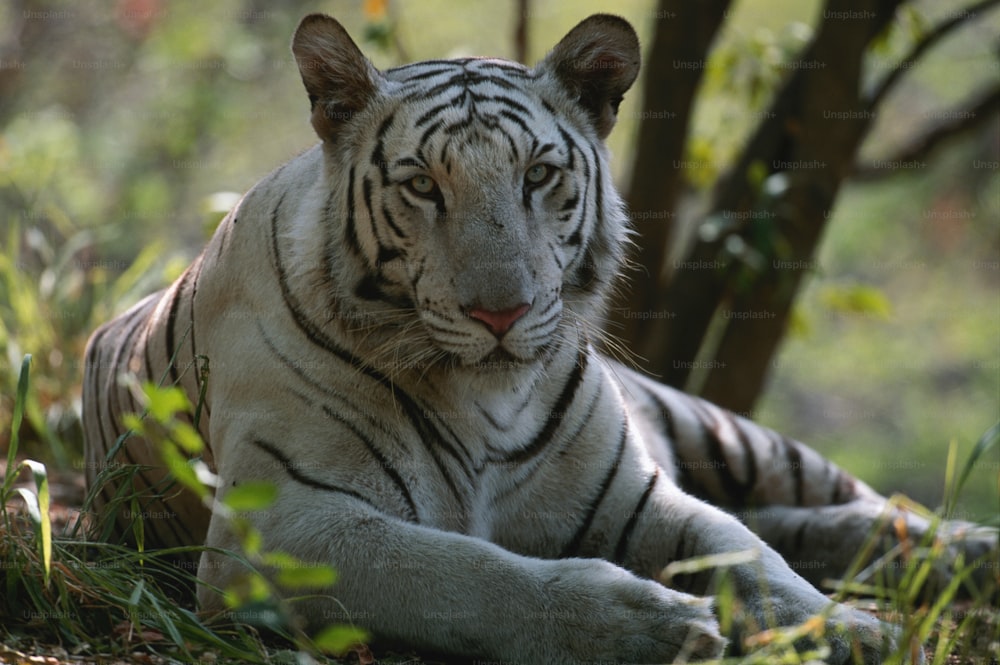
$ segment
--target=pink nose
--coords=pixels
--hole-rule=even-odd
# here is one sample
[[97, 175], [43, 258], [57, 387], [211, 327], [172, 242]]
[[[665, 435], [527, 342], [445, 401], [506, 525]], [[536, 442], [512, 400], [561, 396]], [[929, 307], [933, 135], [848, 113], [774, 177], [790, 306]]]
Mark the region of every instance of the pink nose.
[[524, 315], [530, 308], [530, 304], [522, 304], [510, 309], [497, 311], [493, 311], [481, 309], [473, 309], [469, 311], [469, 316], [480, 321], [485, 324], [494, 335], [498, 338], [505, 334], [513, 325], [516, 321]]

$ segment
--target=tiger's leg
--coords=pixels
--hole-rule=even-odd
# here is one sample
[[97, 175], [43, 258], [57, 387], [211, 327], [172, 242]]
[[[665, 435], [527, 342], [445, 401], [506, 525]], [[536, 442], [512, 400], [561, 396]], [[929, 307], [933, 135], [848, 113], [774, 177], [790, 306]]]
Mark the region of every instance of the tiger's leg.
[[[993, 594], [997, 593], [1000, 556], [996, 530], [966, 522], [946, 521], [935, 526], [926, 517], [891, 505], [886, 501], [857, 500], [846, 504], [814, 507], [769, 506], [738, 511], [737, 516], [780, 553], [798, 573], [819, 587], [827, 586], [830, 580], [841, 578], [848, 572], [847, 568], [863, 552], [870, 550], [872, 554], [862, 563], [866, 565], [878, 557], [883, 557], [880, 574], [899, 579], [907, 567], [920, 564], [921, 558], [910, 558], [910, 553], [919, 545], [931, 545], [930, 536], [945, 545], [944, 550], [934, 555], [935, 564], [925, 583], [924, 592], [933, 596], [949, 582], [957, 566], [972, 564], [972, 572], [966, 584], [959, 591], [960, 595]], [[859, 581], [872, 581], [866, 577]]]
[[[925, 517], [893, 507], [888, 500], [808, 447], [715, 406], [625, 370], [620, 373], [639, 420], [648, 427], [646, 439], [651, 456], [674, 475], [680, 487], [733, 513], [788, 560], [798, 572], [814, 584], [845, 575], [874, 532], [881, 534], [869, 560], [895, 549], [902, 535], [919, 544], [934, 526]], [[996, 586], [998, 547], [997, 530], [960, 522], [945, 522], [937, 533], [949, 548], [935, 579], [930, 579], [931, 589], [945, 582], [952, 573], [947, 561], [987, 559], [974, 569], [973, 582], [978, 588]]]
[[[340, 577], [334, 588], [292, 592], [307, 598], [296, 603], [295, 613], [308, 620], [311, 628], [350, 622], [368, 629], [380, 642], [490, 661], [517, 662], [527, 665], [569, 665], [583, 662], [672, 663], [680, 655], [697, 661], [721, 655], [724, 644], [708, 600], [667, 588], [600, 559], [546, 560], [518, 555], [485, 540], [415, 524], [384, 514], [356, 496], [287, 483], [270, 509], [251, 513], [254, 526], [264, 534], [264, 548], [276, 547], [301, 559], [334, 566]], [[242, 571], [234, 559], [205, 551], [200, 566], [199, 604], [206, 610], [222, 610], [221, 597], [211, 587], [226, 588]], [[238, 544], [223, 521], [212, 518], [207, 545], [238, 551]]]
[[[735, 592], [736, 606], [732, 608], [734, 642], [739, 650], [739, 637], [757, 633], [767, 627], [799, 625], [824, 612], [829, 612], [824, 638], [831, 648], [827, 663], [852, 663], [852, 651], [862, 653], [866, 664], [880, 663], [885, 654], [895, 649], [896, 628], [880, 622], [872, 616], [841, 605], [831, 606], [830, 600], [792, 570], [785, 560], [730, 514], [707, 505], [677, 488], [661, 474], [632, 514], [634, 519], [621, 564], [641, 575], [657, 575], [668, 561], [684, 560], [706, 555], [734, 552], [746, 552], [754, 556], [754, 560], [727, 568], [726, 573]], [[665, 581], [675, 588], [699, 595], [713, 593], [718, 571], [708, 570], [692, 575], [681, 575]]]

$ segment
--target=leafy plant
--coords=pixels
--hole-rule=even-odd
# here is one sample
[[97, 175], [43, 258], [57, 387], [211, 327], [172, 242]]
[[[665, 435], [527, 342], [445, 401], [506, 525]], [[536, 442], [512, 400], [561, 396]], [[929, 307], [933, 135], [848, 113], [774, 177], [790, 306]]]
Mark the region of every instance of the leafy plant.
[[[80, 649], [127, 655], [139, 645], [159, 654], [188, 661], [210, 652], [207, 658], [240, 663], [301, 662], [301, 654], [342, 653], [362, 643], [367, 637], [355, 627], [332, 626], [312, 638], [277, 620], [265, 626], [294, 646], [293, 650], [268, 648], [254, 627], [233, 621], [246, 606], [271, 607], [275, 617], [287, 616], [272, 584], [255, 567], [268, 566], [278, 571], [277, 580], [288, 589], [332, 584], [336, 575], [328, 567], [306, 564], [282, 553], [262, 551], [259, 534], [235, 513], [264, 508], [276, 495], [272, 486], [252, 485], [228, 495], [214, 508], [232, 514], [233, 526], [243, 534], [247, 555], [228, 553], [247, 565], [247, 583], [226, 591], [231, 610], [230, 616], [205, 616], [176, 602], [177, 589], [192, 589], [197, 582], [192, 572], [175, 564], [177, 555], [198, 555], [206, 548], [193, 546], [154, 551], [142, 551], [105, 542], [81, 540], [82, 518], [67, 527], [67, 534], [53, 537], [45, 466], [30, 459], [17, 465], [19, 427], [28, 398], [31, 356], [23, 358], [13, 412], [11, 443], [0, 495], [5, 510], [0, 537], [0, 633], [8, 645], [23, 638], [63, 643]], [[177, 416], [190, 407], [178, 389], [147, 386], [142, 393], [148, 396], [147, 416], [132, 419], [144, 434], [160, 438], [167, 449], [186, 444], [189, 450], [201, 450], [201, 443]], [[26, 534], [23, 520], [13, 512], [15, 498], [21, 498], [34, 529]], [[21, 469], [30, 468], [35, 481], [35, 492], [15, 485]], [[206, 484], [181, 472], [182, 478], [207, 499], [211, 495]], [[102, 481], [126, 478], [129, 469], [108, 466]], [[93, 488], [82, 511], [88, 512], [95, 492]], [[177, 468], [190, 468], [197, 463], [182, 462]], [[240, 590], [248, 588], [255, 592], [247, 595]]]

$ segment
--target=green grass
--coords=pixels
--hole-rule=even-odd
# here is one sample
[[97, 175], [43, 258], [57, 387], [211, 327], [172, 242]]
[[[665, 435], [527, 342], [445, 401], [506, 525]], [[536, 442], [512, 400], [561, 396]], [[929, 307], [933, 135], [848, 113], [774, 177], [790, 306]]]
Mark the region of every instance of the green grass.
[[[14, 405], [6, 471], [0, 490], [0, 502], [5, 507], [0, 535], [0, 635], [7, 644], [19, 644], [27, 640], [66, 645], [102, 655], [126, 656], [138, 647], [162, 656], [192, 662], [209, 653], [216, 662], [262, 663], [269, 662], [298, 662], [299, 653], [318, 659], [323, 653], [344, 653], [364, 637], [364, 632], [347, 626], [333, 626], [311, 637], [280, 618], [290, 616], [285, 602], [257, 568], [265, 565], [278, 570], [277, 579], [287, 588], [304, 588], [333, 582], [335, 573], [326, 567], [310, 565], [278, 552], [260, 551], [260, 538], [245, 521], [230, 516], [229, 521], [243, 536], [243, 553], [223, 553], [236, 558], [246, 566], [245, 593], [235, 589], [216, 590], [227, 598], [232, 615], [246, 616], [248, 608], [265, 620], [255, 627], [232, 622], [229, 613], [212, 616], [193, 611], [189, 600], [197, 582], [192, 566], [178, 565], [178, 557], [197, 558], [205, 548], [192, 546], [155, 551], [142, 551], [85, 537], [84, 515], [92, 515], [99, 524], [122, 505], [146, 500], [138, 495], [118, 495], [99, 516], [92, 513], [93, 498], [104, 482], [130, 487], [121, 480], [136, 468], [109, 464], [87, 496], [78, 518], [66, 526], [64, 535], [53, 538], [49, 509], [50, 499], [45, 465], [30, 459], [17, 464], [19, 442], [18, 433], [29, 392], [30, 355], [22, 363]], [[199, 453], [201, 442], [191, 427], [176, 416], [192, 409], [179, 389], [144, 386], [146, 413], [129, 417], [135, 431], [160, 443], [176, 466], [175, 479], [207, 497], [210, 490], [194, 476], [192, 465], [179, 460], [181, 441], [187, 454]], [[275, 498], [269, 488], [252, 486], [230, 495], [214, 510], [227, 513], [263, 509]], [[15, 486], [23, 467], [32, 470], [36, 490]], [[257, 628], [264, 629], [285, 647], [276, 649], [260, 639]], [[15, 498], [26, 508], [28, 520], [18, 513]], [[141, 531], [141, 519], [133, 526]]]

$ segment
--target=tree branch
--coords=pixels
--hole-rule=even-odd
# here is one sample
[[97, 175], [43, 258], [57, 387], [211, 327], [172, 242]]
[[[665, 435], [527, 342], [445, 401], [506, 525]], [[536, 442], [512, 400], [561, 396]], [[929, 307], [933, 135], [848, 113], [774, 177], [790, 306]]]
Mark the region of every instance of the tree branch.
[[873, 161], [865, 165], [857, 166], [853, 177], [855, 181], [871, 182], [892, 175], [916, 162], [922, 162], [941, 144], [960, 135], [971, 131], [993, 118], [993, 114], [1000, 110], [1000, 86], [995, 86], [973, 96], [974, 102], [964, 107], [964, 110], [957, 110], [941, 113], [944, 119], [932, 125], [908, 145], [890, 157]]
[[[980, 13], [991, 9], [1000, 5], [1000, 0], [981, 0], [981, 1], [957, 13], [947, 20], [939, 24], [911, 49], [909, 53], [901, 59], [900, 64], [913, 63], [923, 56], [926, 52], [947, 35], [970, 20], [977, 18]], [[896, 86], [903, 75], [910, 68], [901, 66], [892, 70], [882, 81], [869, 97], [867, 101], [867, 109], [871, 111], [882, 102], [885, 96]]]

